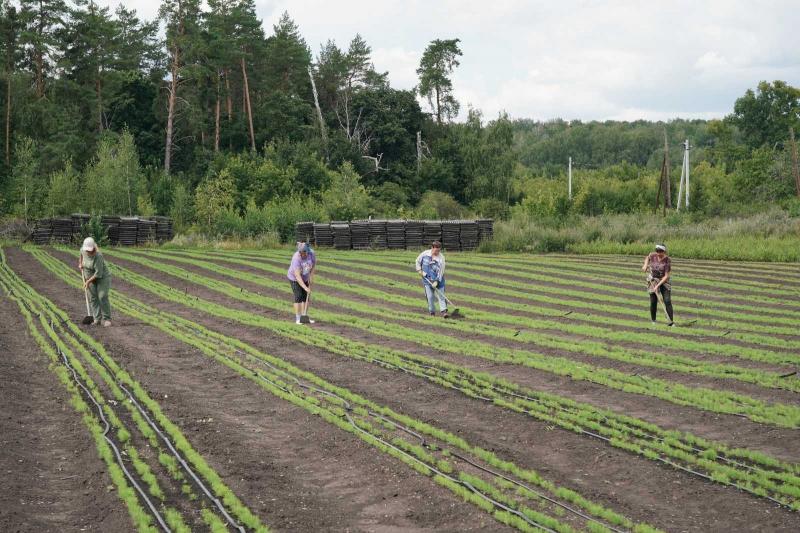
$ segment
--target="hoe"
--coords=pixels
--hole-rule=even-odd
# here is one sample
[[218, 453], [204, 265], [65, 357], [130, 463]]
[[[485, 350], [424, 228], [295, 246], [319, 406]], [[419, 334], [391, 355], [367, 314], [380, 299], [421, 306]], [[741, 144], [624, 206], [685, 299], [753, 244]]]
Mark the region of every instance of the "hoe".
[[452, 309], [449, 313], [449, 318], [458, 319], [462, 319], [466, 317], [462, 314], [461, 315], [459, 308], [455, 307], [455, 306], [449, 298], [438, 290], [438, 288], [432, 286], [430, 282], [425, 277], [424, 279], [434, 291], [435, 294], [442, 297]]
[[[93, 323], [94, 319], [91, 313], [89, 306], [88, 296], [88, 292], [86, 288], [84, 288], [84, 291], [87, 315], [82, 319], [81, 324], [87, 325]], [[81, 269], [81, 275], [84, 285], [86, 280], [83, 269]]]
[[311, 294], [309, 293], [304, 304], [303, 311], [303, 313], [300, 318], [300, 322], [303, 324], [310, 324], [310, 319], [308, 315], [308, 310], [310, 303], [311, 298]]

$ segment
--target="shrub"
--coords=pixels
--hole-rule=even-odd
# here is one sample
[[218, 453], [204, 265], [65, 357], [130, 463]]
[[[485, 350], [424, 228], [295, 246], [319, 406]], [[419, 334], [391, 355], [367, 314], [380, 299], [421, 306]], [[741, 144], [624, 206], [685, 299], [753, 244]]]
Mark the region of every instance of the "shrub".
[[270, 228], [277, 232], [282, 242], [290, 242], [294, 237], [295, 223], [302, 221], [319, 221], [324, 218], [325, 212], [321, 205], [314, 198], [298, 195], [294, 195], [286, 198], [281, 198], [270, 201], [263, 207], [263, 212]]
[[360, 177], [349, 162], [345, 162], [338, 171], [332, 173], [330, 186], [323, 192], [321, 197], [322, 207], [329, 220], [351, 220], [364, 218], [368, 216], [371, 199], [366, 189], [361, 183]]
[[416, 217], [426, 219], [458, 219], [465, 218], [468, 214], [468, 210], [460, 204], [449, 194], [438, 191], [427, 191], [423, 195], [415, 210]]

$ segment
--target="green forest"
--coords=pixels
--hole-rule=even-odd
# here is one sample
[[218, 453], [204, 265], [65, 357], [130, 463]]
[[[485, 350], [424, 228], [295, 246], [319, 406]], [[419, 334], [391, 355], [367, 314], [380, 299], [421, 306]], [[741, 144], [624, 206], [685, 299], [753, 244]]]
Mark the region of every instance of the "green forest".
[[[747, 231], [780, 237], [799, 233], [800, 188], [792, 135], [800, 130], [800, 90], [782, 81], [755, 81], [723, 119], [619, 122], [541, 121], [484, 116], [479, 109], [464, 109], [454, 96], [453, 75], [462, 56], [459, 38], [443, 38], [424, 43], [415, 90], [392, 89], [388, 75], [374, 67], [369, 43], [357, 34], [347, 43], [328, 42], [313, 50], [288, 12], [270, 29], [256, 15], [255, 0], [163, 0], [157, 20], [147, 21], [121, 6], [114, 12], [87, 0], [21, 0], [0, 5], [0, 55], [2, 59], [3, 155], [0, 159], [0, 219], [28, 226], [38, 218], [74, 213], [170, 215], [180, 233], [236, 238], [270, 235], [289, 240], [295, 221], [382, 218], [439, 218], [492, 217], [499, 221], [495, 248], [561, 250], [576, 242], [615, 240], [623, 244], [651, 237], [640, 232], [642, 216], [677, 226], [733, 217], [762, 216]], [[681, 214], [654, 215], [666, 139], [672, 195], [677, 193], [685, 139], [691, 143], [691, 206]], [[573, 163], [573, 195], [567, 192], [567, 161]], [[579, 227], [586, 234], [565, 236], [564, 229]], [[611, 236], [609, 226], [629, 234]]]

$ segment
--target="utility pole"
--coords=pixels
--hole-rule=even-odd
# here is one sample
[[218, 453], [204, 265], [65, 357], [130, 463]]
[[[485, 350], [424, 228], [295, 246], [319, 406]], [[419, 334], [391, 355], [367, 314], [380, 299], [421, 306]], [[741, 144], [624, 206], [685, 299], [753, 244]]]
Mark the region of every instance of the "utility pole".
[[569, 157], [568, 172], [568, 199], [572, 201], [572, 159], [573, 158]]
[[689, 152], [691, 148], [688, 138], [682, 144], [684, 147], [684, 154], [682, 166], [678, 197], [676, 210], [680, 211], [681, 203], [681, 198], [684, 193], [684, 189], [685, 187], [684, 205], [688, 210], [689, 204], [690, 191], [689, 180], [690, 169], [689, 160]]

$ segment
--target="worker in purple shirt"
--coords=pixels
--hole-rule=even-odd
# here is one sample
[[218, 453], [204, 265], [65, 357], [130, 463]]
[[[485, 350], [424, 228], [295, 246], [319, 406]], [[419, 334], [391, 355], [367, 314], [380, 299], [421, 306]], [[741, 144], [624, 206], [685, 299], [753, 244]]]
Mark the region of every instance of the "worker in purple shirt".
[[[307, 316], [307, 301], [311, 290], [316, 262], [315, 254], [308, 244], [304, 242], [297, 242], [297, 251], [293, 254], [289, 268], [287, 273], [287, 277], [290, 282], [293, 294], [294, 300], [295, 323], [299, 324], [303, 323], [301, 317]], [[315, 323], [309, 317], [308, 323]]]

